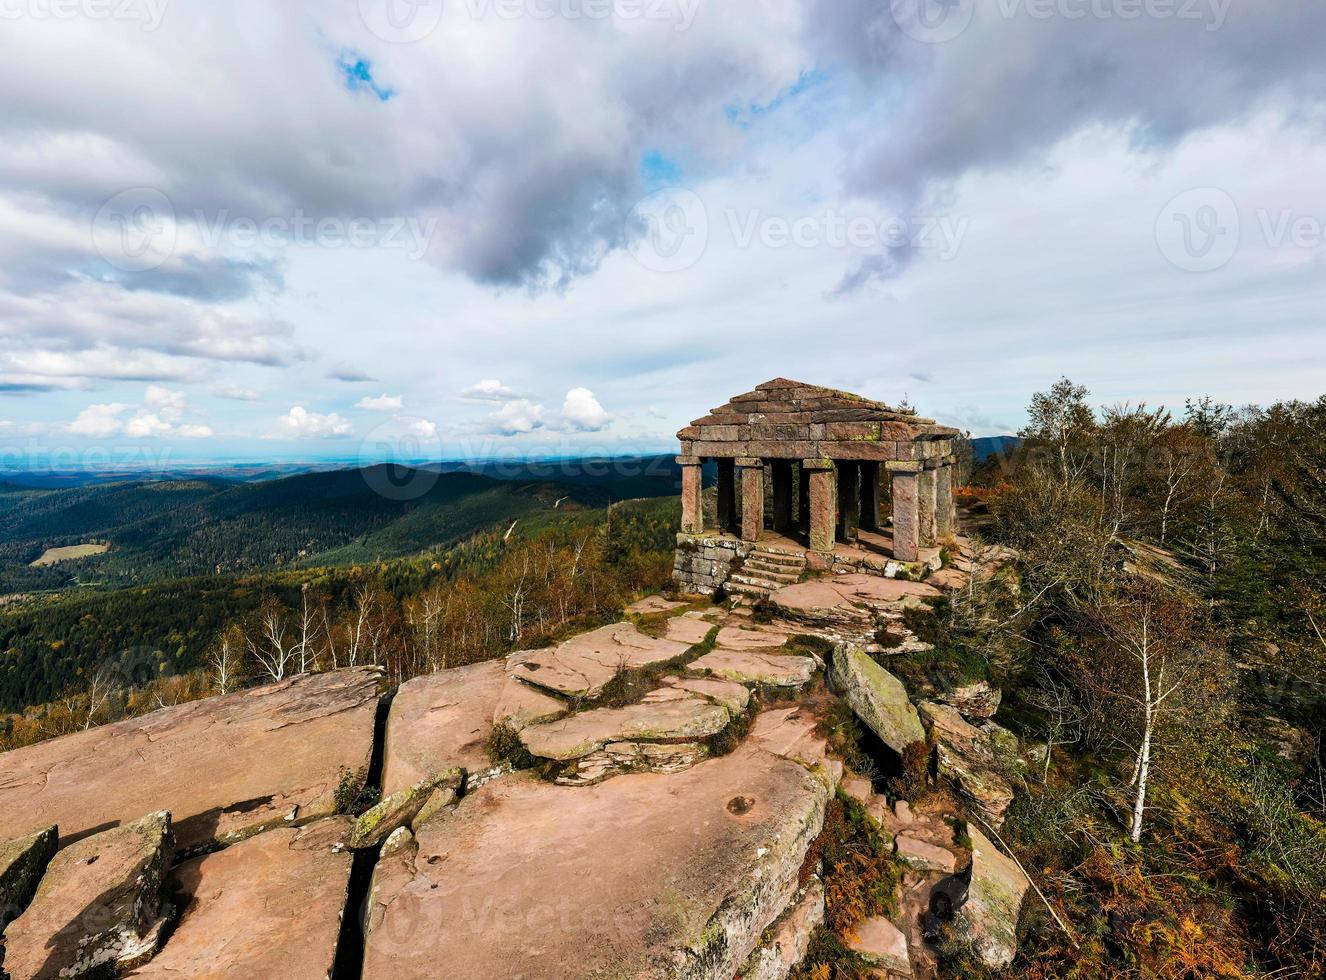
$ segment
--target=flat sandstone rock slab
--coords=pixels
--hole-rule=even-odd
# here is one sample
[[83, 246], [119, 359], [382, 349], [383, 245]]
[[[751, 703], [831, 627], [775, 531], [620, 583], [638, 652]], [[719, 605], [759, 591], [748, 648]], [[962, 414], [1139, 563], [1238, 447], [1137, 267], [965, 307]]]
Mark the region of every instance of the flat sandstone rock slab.
[[582, 758], [612, 742], [631, 741], [669, 742], [696, 741], [715, 735], [726, 727], [731, 717], [727, 709], [700, 697], [676, 689], [677, 698], [641, 703], [618, 709], [603, 708], [580, 713], [564, 719], [527, 728], [521, 734], [522, 741], [531, 754], [542, 758], [564, 761]]
[[827, 784], [800, 766], [746, 745], [731, 754], [672, 775], [628, 775], [589, 787], [557, 787], [523, 774], [490, 782], [420, 829], [416, 844], [382, 860], [376, 868], [363, 976], [369, 980], [433, 980], [440, 975], [471, 978], [664, 977], [734, 977], [770, 925], [793, 902], [806, 849], [820, 830], [829, 792]]
[[667, 621], [665, 635], [667, 639], [693, 646], [704, 641], [713, 626], [704, 620], [683, 616], [673, 618]]
[[808, 657], [725, 650], [720, 649], [705, 655], [691, 664], [690, 669], [698, 671], [706, 671], [718, 677], [742, 683], [782, 687], [800, 687], [808, 682], [815, 669], [815, 662]]
[[353, 669], [298, 677], [274, 684], [159, 710], [148, 715], [65, 736], [0, 755], [0, 839], [19, 837], [57, 823], [64, 844], [161, 809], [172, 813], [177, 844], [184, 851], [216, 839], [238, 839], [258, 828], [283, 822], [293, 811], [300, 822], [333, 813], [341, 768], [356, 771], [370, 762], [378, 694], [375, 670]]
[[846, 620], [868, 619], [873, 611], [893, 610], [907, 605], [914, 605], [925, 599], [942, 598], [943, 592], [928, 584], [864, 574], [849, 574], [814, 580], [789, 586], [773, 593], [769, 601], [790, 615], [808, 619]]
[[385, 797], [447, 768], [461, 768], [471, 772], [489, 768], [492, 764], [487, 748], [493, 725], [493, 719], [508, 682], [504, 662], [497, 660], [416, 677], [401, 686], [393, 699], [387, 721], [382, 788]]
[[219, 980], [241, 977], [292, 980], [325, 980], [334, 964], [352, 862], [351, 853], [341, 845], [352, 824], [346, 817], [334, 817], [300, 828], [277, 828], [224, 850], [180, 864], [171, 875], [171, 887], [183, 914], [162, 952], [130, 975], [136, 978]]
[[717, 637], [716, 646], [723, 649], [742, 651], [776, 648], [785, 646], [788, 639], [788, 633], [758, 627], [748, 628], [733, 627], [729, 626], [721, 629]]
[[515, 654], [508, 661], [510, 674], [524, 681], [563, 695], [593, 699], [601, 695], [605, 686], [622, 670], [647, 667], [674, 659], [687, 652], [692, 644], [647, 636], [628, 623], [618, 623], [576, 636], [554, 649]]
[[686, 603], [666, 599], [658, 594], [641, 599], [625, 607], [627, 613], [638, 615], [650, 615], [670, 612], [684, 607]]

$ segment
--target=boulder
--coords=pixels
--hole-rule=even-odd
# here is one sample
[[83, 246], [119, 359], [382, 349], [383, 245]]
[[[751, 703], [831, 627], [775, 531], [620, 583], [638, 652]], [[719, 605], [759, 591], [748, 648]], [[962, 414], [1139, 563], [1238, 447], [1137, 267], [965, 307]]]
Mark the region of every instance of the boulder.
[[648, 636], [629, 623], [618, 623], [571, 638], [554, 649], [513, 654], [507, 661], [510, 674], [526, 682], [564, 696], [593, 700], [598, 698], [611, 680], [622, 670], [644, 668], [679, 658], [687, 652], [692, 644]]
[[955, 934], [970, 947], [983, 964], [993, 969], [1003, 969], [1011, 963], [1017, 951], [1017, 930], [1023, 898], [1030, 886], [1028, 879], [1015, 862], [1000, 851], [974, 826], [969, 825], [968, 830], [972, 843], [971, 879], [966, 900], [960, 907], [954, 920]]
[[351, 870], [351, 855], [341, 844], [351, 829], [348, 817], [332, 817], [303, 827], [274, 829], [223, 850], [182, 863], [171, 874], [171, 883], [184, 911], [167, 944], [151, 961], [130, 974], [137, 980], [229, 980], [233, 978], [279, 977], [283, 980], [322, 980], [332, 974]]
[[443, 970], [453, 977], [621, 976], [691, 980], [734, 976], [799, 890], [799, 870], [822, 827], [829, 787], [801, 765], [774, 757], [750, 744], [675, 775], [634, 774], [587, 787], [564, 789], [522, 773], [490, 782], [420, 829], [413, 843], [379, 862], [374, 874], [363, 975], [368, 980], [432, 980]]
[[953, 874], [956, 869], [956, 857], [950, 850], [901, 833], [894, 841], [897, 857], [903, 863], [917, 871]]
[[901, 756], [909, 745], [925, 741], [925, 733], [916, 710], [911, 704], [904, 684], [867, 655], [860, 647], [845, 643], [836, 646], [833, 657], [833, 679], [842, 697], [858, 716], [888, 747]]
[[121, 826], [82, 838], [54, 855], [28, 908], [7, 927], [5, 968], [14, 980], [54, 977], [77, 977], [123, 972], [148, 960], [157, 950], [174, 911], [162, 894], [175, 849], [169, 812], [158, 812]]
[[988, 719], [995, 715], [1000, 704], [1002, 695], [1000, 690], [991, 686], [987, 681], [983, 680], [960, 687], [939, 696], [939, 701], [953, 707], [964, 717], [970, 719]]
[[931, 733], [936, 746], [938, 771], [953, 782], [958, 790], [982, 815], [992, 826], [999, 827], [1013, 798], [1012, 786], [1000, 771], [1000, 764], [988, 734], [965, 721], [953, 707], [931, 702], [921, 704], [921, 713], [931, 725]]
[[424, 779], [385, 798], [358, 817], [354, 824], [347, 843], [351, 849], [360, 850], [378, 846], [395, 830], [410, 825], [435, 795], [440, 793], [440, 800], [452, 799], [464, 780], [461, 769], [451, 768]]
[[765, 654], [748, 651], [716, 650], [700, 658], [690, 665], [691, 670], [706, 672], [718, 677], [754, 686], [799, 688], [808, 683], [815, 670], [815, 662], [808, 657], [793, 655]]
[[443, 769], [458, 768], [479, 773], [493, 765], [488, 748], [494, 719], [503, 696], [511, 696], [503, 661], [497, 660], [416, 677], [401, 686], [394, 697], [387, 720], [382, 779], [383, 795], [388, 796], [426, 780]]
[[[56, 827], [50, 827], [25, 837], [0, 843], [0, 930], [21, 913], [30, 901], [47, 866], [57, 849], [58, 831]], [[3, 950], [0, 946], [0, 963], [3, 958]]]
[[790, 909], [781, 916], [767, 934], [768, 938], [752, 953], [740, 971], [741, 980], [785, 980], [806, 955], [813, 932], [823, 923], [825, 915], [824, 887], [819, 877], [813, 877], [799, 892]]
[[379, 677], [376, 669], [352, 669], [297, 677], [273, 684], [188, 703], [0, 754], [0, 839], [19, 837], [57, 823], [65, 845], [102, 829], [137, 819], [147, 810], [169, 810], [178, 847], [186, 853], [237, 840], [269, 827], [308, 822], [335, 813], [342, 772], [366, 769], [372, 753]]
[[841, 781], [840, 788], [843, 794], [863, 807], [867, 807], [873, 802], [874, 792], [871, 782], [863, 777], [852, 774], [847, 776]]
[[912, 977], [912, 971], [906, 936], [885, 917], [872, 917], [861, 922], [847, 941], [848, 947], [858, 954], [868, 965], [902, 977]]
[[493, 723], [504, 725], [517, 732], [530, 725], [550, 721], [563, 716], [570, 710], [566, 703], [514, 678], [508, 678], [499, 696], [497, 705], [493, 713]]

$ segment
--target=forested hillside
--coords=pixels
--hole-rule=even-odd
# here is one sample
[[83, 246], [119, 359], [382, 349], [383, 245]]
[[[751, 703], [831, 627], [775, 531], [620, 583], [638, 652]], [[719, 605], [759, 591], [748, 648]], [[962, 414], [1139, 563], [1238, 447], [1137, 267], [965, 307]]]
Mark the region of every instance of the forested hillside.
[[[179, 577], [250, 572], [275, 566], [345, 564], [394, 558], [457, 541], [497, 522], [509, 522], [556, 509], [605, 506], [610, 500], [674, 493], [668, 475], [625, 474], [567, 484], [543, 480], [505, 480], [466, 472], [440, 473], [386, 466], [307, 474], [259, 483], [240, 484], [211, 480], [103, 484], [71, 489], [38, 490], [9, 486], [0, 487], [0, 594], [61, 588], [75, 582], [121, 587]], [[30, 567], [48, 548], [91, 542], [109, 543], [108, 554], [40, 567]]]
[[53, 701], [62, 694], [83, 695], [93, 682], [124, 689], [201, 670], [228, 626], [245, 631], [255, 641], [274, 609], [281, 609], [282, 632], [292, 643], [300, 631], [328, 660], [371, 655], [351, 652], [361, 644], [395, 672], [415, 673], [412, 657], [428, 662], [444, 656], [452, 665], [493, 656], [524, 638], [546, 634], [587, 611], [612, 609], [621, 596], [641, 587], [659, 588], [666, 582], [680, 507], [674, 498], [621, 504], [609, 509], [547, 510], [530, 516], [508, 534], [509, 522], [424, 554], [380, 562], [172, 580], [126, 589], [81, 591], [0, 611], [0, 714]]

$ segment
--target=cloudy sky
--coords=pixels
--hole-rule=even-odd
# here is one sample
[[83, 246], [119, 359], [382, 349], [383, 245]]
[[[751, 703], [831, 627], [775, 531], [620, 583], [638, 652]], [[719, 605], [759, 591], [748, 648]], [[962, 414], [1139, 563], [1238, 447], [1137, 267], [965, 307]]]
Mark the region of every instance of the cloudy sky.
[[677, 428], [735, 393], [780, 374], [901, 402], [981, 435], [1016, 431], [1029, 395], [1067, 373], [1103, 403], [1127, 399], [1172, 405], [1205, 391], [1236, 404], [1326, 392], [1326, 270], [1325, 4], [1282, 0], [443, 0], [2, 0], [0, 32], [0, 434], [5, 464], [135, 453], [146, 459], [504, 455], [667, 449]]

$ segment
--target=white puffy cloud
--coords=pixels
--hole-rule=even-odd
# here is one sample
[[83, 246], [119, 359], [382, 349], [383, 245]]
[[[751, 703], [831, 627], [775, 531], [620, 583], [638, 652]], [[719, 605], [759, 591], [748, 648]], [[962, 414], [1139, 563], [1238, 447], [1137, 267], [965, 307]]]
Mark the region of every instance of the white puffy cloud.
[[324, 414], [309, 411], [297, 404], [278, 420], [276, 430], [268, 434], [267, 438], [278, 439], [334, 438], [348, 436], [352, 431], [352, 425], [335, 412]]
[[129, 410], [130, 406], [118, 403], [92, 404], [83, 409], [79, 414], [68, 426], [68, 430], [74, 434], [102, 438], [116, 434], [121, 430], [122, 422], [119, 416]]
[[604, 409], [590, 389], [578, 387], [568, 391], [561, 412], [561, 421], [566, 428], [581, 432], [597, 432], [607, 427], [612, 417]]
[[130, 419], [121, 418], [134, 407], [121, 403], [102, 403], [86, 406], [66, 428], [71, 434], [102, 438], [120, 435], [130, 439], [165, 438], [207, 438], [215, 434], [209, 426], [181, 421], [190, 410], [184, 393], [151, 384], [145, 391], [143, 401]]
[[174, 391], [158, 385], [150, 385], [146, 390], [144, 398], [144, 405], [148, 408], [156, 410], [164, 420], [176, 421], [183, 415], [187, 404], [185, 394], [180, 391]]
[[491, 430], [500, 434], [510, 436], [528, 434], [544, 426], [545, 408], [526, 399], [521, 399], [504, 404], [489, 420]]
[[126, 422], [123, 428], [124, 436], [131, 438], [144, 438], [165, 435], [172, 431], [172, 425], [165, 421], [157, 414], [143, 411], [139, 413], [133, 418]]
[[418, 419], [411, 422], [407, 427], [407, 432], [411, 435], [418, 438], [431, 440], [436, 438], [438, 433], [437, 425], [433, 421], [426, 419]]
[[493, 379], [484, 379], [460, 392], [460, 398], [473, 401], [513, 401], [521, 397], [516, 391], [502, 384], [501, 380]]
[[390, 396], [385, 393], [376, 397], [363, 397], [355, 406], [360, 409], [372, 411], [389, 412], [403, 410], [403, 399], [399, 396]]

